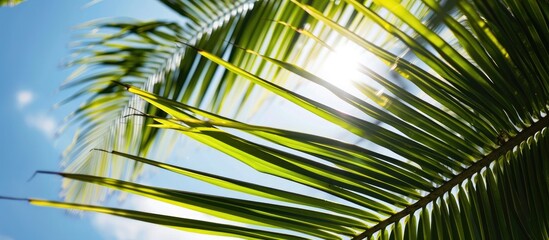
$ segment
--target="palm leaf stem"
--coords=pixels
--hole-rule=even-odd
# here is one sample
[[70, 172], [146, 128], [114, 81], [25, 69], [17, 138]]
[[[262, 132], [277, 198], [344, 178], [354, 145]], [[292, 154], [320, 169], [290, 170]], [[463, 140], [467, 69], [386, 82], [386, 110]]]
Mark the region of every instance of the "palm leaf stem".
[[509, 151], [510, 151], [549, 125], [549, 115], [546, 115], [536, 122], [521, 131], [515, 136], [510, 139], [478, 161], [431, 192], [427, 195], [421, 198], [413, 204], [394, 214], [363, 232], [352, 239], [353, 240], [367, 239], [368, 238], [378, 231], [383, 229], [389, 225], [392, 224], [422, 208], [426, 207], [427, 205], [451, 190], [453, 188], [480, 171]]

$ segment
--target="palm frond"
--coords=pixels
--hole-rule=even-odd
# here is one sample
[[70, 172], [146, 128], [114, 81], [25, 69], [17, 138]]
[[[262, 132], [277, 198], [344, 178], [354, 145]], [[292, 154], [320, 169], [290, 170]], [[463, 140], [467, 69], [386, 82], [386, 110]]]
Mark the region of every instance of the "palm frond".
[[[225, 10], [206, 15], [197, 9], [205, 5], [199, 2], [182, 4], [176, 0], [163, 2], [192, 21], [185, 21], [183, 26], [173, 22], [152, 21], [146, 22], [131, 19], [101, 20], [83, 24], [82, 28], [91, 29], [90, 33], [83, 35], [83, 39], [74, 50], [76, 57], [68, 64], [82, 66], [62, 86], [62, 88], [81, 87], [75, 94], [58, 105], [88, 96], [87, 100], [73, 113], [67, 119], [67, 123], [64, 129], [77, 124], [80, 129], [74, 139], [74, 143], [65, 151], [63, 165], [67, 171], [73, 172], [90, 173], [124, 179], [134, 179], [141, 170], [140, 164], [133, 165], [121, 159], [110, 159], [111, 155], [88, 151], [93, 148], [112, 149], [144, 156], [152, 154], [151, 147], [154, 143], [166, 146], [173, 140], [170, 135], [146, 126], [149, 122], [127, 117], [137, 111], [159, 116], [165, 116], [154, 107], [146, 106], [136, 97], [127, 94], [110, 81], [119, 81], [142, 87], [147, 90], [166, 97], [219, 112], [223, 109], [222, 103], [227, 102], [230, 97], [243, 104], [254, 86], [240, 80], [237, 76], [228, 74], [221, 68], [202, 58], [194, 52], [186, 51], [179, 42], [191, 43], [213, 49], [213, 53], [233, 59], [232, 61], [254, 63], [253, 59], [242, 58], [235, 55], [229, 42], [246, 43], [253, 41], [258, 46], [266, 45], [261, 37], [243, 37], [255, 33], [255, 29], [247, 28], [245, 23], [249, 21], [263, 23], [257, 29], [282, 35], [287, 39], [291, 39], [295, 32], [287, 29], [271, 27], [271, 19], [277, 19], [277, 9], [287, 9], [294, 12], [296, 7], [287, 3], [241, 1], [214, 6]], [[97, 188], [69, 180], [65, 184], [65, 195], [68, 200], [76, 200], [91, 201], [90, 195], [81, 193], [96, 192], [95, 196], [104, 196], [97, 193]], [[305, 13], [296, 13], [293, 22], [298, 22]], [[169, 153], [169, 147], [161, 152]], [[286, 46], [292, 42], [285, 42]]]
[[[138, 127], [149, 133], [148, 144], [124, 144], [149, 148], [160, 129], [185, 135], [226, 154], [256, 170], [258, 175], [266, 174], [299, 184], [330, 197], [330, 201], [240, 179], [233, 179], [155, 161], [134, 152], [109, 147], [116, 139], [92, 153], [129, 159], [137, 165], [148, 164], [244, 194], [260, 197], [262, 201], [186, 192], [143, 185], [117, 177], [103, 176], [97, 172], [54, 173], [71, 180], [95, 184], [164, 201], [249, 225], [245, 230], [237, 227], [223, 226], [218, 230], [190, 225], [173, 225], [173, 218], [102, 207], [34, 200], [30, 203], [110, 213], [160, 224], [248, 238], [397, 239], [514, 239], [518, 238], [549, 239], [549, 220], [544, 202], [549, 196], [547, 153], [547, 117], [549, 58], [547, 52], [549, 3], [532, 0], [483, 1], [479, 0], [441, 1], [352, 0], [336, 1], [267, 1], [226, 3], [221, 1], [167, 1], [162, 2], [189, 19], [190, 30], [173, 28], [170, 37], [155, 32], [166, 24], [156, 22], [143, 32], [135, 30], [152, 23], [113, 24], [120, 29], [114, 36], [124, 38], [125, 32], [137, 32], [139, 44], [163, 46], [159, 41], [166, 41], [165, 50], [131, 45], [137, 57], [115, 63], [118, 69], [138, 63], [138, 68], [159, 71], [174, 52], [182, 57], [166, 77], [153, 86], [125, 79], [113, 79], [102, 73], [80, 82], [103, 79], [97, 93], [108, 92], [109, 97], [140, 99], [139, 115], [128, 119], [144, 123]], [[224, 111], [229, 104], [246, 105], [248, 97], [260, 102], [261, 96], [274, 96], [303, 109], [368, 143], [368, 148], [326, 136], [248, 123], [234, 116], [238, 111]], [[314, 60], [330, 57], [346, 41], [376, 58], [357, 59], [357, 70], [361, 75], [351, 81], [352, 91], [341, 90], [342, 80], [334, 81], [323, 76], [317, 68], [332, 68]], [[83, 61], [109, 63], [120, 59], [121, 50], [108, 50], [110, 39]], [[357, 111], [346, 113], [333, 106], [326, 97], [299, 91], [297, 82], [314, 86]], [[81, 111], [87, 118], [103, 111], [88, 104]], [[100, 102], [103, 109], [122, 107], [102, 96]], [[94, 141], [77, 139], [80, 152]], [[87, 130], [87, 139], [103, 134], [95, 130]], [[205, 34], [195, 39], [186, 39], [188, 32]], [[178, 44], [170, 45], [169, 39], [177, 39]], [[447, 12], [447, 4], [455, 7]]]
[[6, 6], [11, 7], [15, 6], [25, 1], [23, 0], [0, 0], [0, 7]]

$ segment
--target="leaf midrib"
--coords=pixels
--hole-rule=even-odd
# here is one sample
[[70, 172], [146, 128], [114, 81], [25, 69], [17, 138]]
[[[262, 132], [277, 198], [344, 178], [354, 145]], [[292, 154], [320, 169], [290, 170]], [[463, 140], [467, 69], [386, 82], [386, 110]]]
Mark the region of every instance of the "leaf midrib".
[[411, 214], [417, 210], [427, 206], [431, 202], [442, 196], [456, 186], [480, 171], [491, 163], [511, 150], [549, 125], [549, 115], [546, 115], [530, 126], [522, 130], [516, 135], [481, 159], [476, 162], [469, 167], [434, 190], [414, 203], [375, 225], [353, 238], [352, 240], [366, 239], [376, 232], [384, 228], [393, 223], [397, 222], [404, 217]]

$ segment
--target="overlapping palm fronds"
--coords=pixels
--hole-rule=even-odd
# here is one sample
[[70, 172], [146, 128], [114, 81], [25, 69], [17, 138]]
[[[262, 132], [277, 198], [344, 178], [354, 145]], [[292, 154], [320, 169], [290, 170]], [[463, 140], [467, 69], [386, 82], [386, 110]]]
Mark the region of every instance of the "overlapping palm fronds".
[[[285, 3], [267, 2], [254, 4], [254, 1], [237, 1], [229, 3], [184, 3], [177, 1], [165, 1], [163, 2], [184, 17], [183, 26], [173, 22], [150, 21], [146, 22], [130, 19], [117, 19], [99, 20], [82, 25], [82, 28], [91, 30], [75, 48], [75, 58], [68, 64], [81, 66], [67, 81], [61, 88], [79, 87], [83, 88], [59, 105], [83, 96], [89, 96], [85, 103], [67, 118], [67, 127], [78, 124], [79, 130], [74, 139], [74, 143], [65, 151], [63, 164], [67, 171], [88, 173], [125, 179], [134, 179], [141, 170], [141, 166], [97, 152], [88, 152], [93, 148], [112, 149], [143, 156], [151, 154], [151, 147], [153, 143], [164, 146], [162, 152], [169, 152], [169, 145], [173, 139], [170, 135], [146, 126], [150, 121], [127, 117], [137, 111], [158, 116], [166, 116], [155, 108], [145, 105], [137, 98], [116, 87], [111, 81], [119, 81], [137, 86], [166, 97], [218, 112], [229, 95], [233, 94], [246, 99], [253, 87], [251, 84], [238, 80], [238, 76], [229, 74], [223, 69], [196, 54], [185, 50], [179, 42], [191, 43], [211, 49], [213, 53], [233, 58], [235, 62], [254, 62], [233, 52], [230, 42], [237, 42], [243, 44], [251, 40], [245, 36], [264, 28], [267, 33], [268, 28], [259, 26], [255, 29], [245, 27], [247, 21], [261, 22], [265, 25], [273, 25], [267, 19], [276, 19], [277, 10], [295, 6]], [[68, 180], [65, 186], [67, 199], [88, 202], [104, 195], [95, 187]], [[291, 39], [296, 33], [290, 30], [281, 31], [279, 28], [275, 34]], [[261, 13], [253, 16], [257, 19], [253, 19], [247, 14], [252, 8]], [[263, 46], [262, 38], [256, 38], [257, 46]], [[305, 13], [297, 13], [296, 18], [300, 18]], [[87, 193], [94, 192], [93, 197]], [[285, 51], [278, 51], [283, 55]]]
[[[148, 146], [158, 139], [157, 129], [183, 134], [226, 154], [256, 170], [258, 175], [267, 174], [300, 184], [330, 196], [328, 200], [282, 189], [163, 163], [128, 151], [99, 146], [93, 153], [128, 159], [136, 164], [146, 164], [242, 193], [264, 198], [265, 202], [147, 186], [116, 177], [71, 171], [56, 173], [64, 178], [98, 185], [155, 199], [229, 220], [245, 223], [246, 227], [209, 223], [120, 209], [29, 199], [31, 204], [93, 211], [122, 216], [185, 230], [255, 239], [341, 239], [549, 239], [548, 209], [544, 202], [549, 196], [548, 132], [549, 60], [549, 2], [530, 0], [483, 1], [479, 0], [437, 1], [433, 0], [413, 1], [380, 0], [368, 1], [254, 1], [233, 9], [219, 1], [202, 1], [198, 4], [176, 0], [163, 2], [191, 20], [188, 27], [173, 29], [177, 44], [165, 45], [172, 50], [146, 50], [138, 68], [155, 64], [154, 58], [177, 51], [178, 64], [170, 65], [174, 58], [158, 62], [160, 66], [174, 66], [152, 87], [126, 79], [104, 79], [103, 87], [111, 87], [117, 96], [145, 100], [136, 119], [145, 119], [145, 124], [131, 131], [149, 132], [150, 138], [140, 137], [138, 146]], [[283, 99], [370, 143], [368, 148], [329, 137], [248, 123], [234, 117], [235, 111], [226, 111], [231, 97], [253, 98], [256, 87]], [[369, 52], [375, 59], [357, 59], [360, 77], [351, 81], [352, 91], [341, 90], [342, 83], [327, 78], [319, 73], [317, 60], [339, 50], [338, 45], [348, 40], [361, 52]], [[325, 97], [296, 91], [283, 80], [296, 79], [317, 86], [356, 110], [356, 114], [339, 111]], [[163, 46], [153, 41], [154, 27], [145, 30], [149, 44]], [[212, 21], [216, 9], [225, 9], [223, 21]], [[197, 38], [185, 37], [188, 32], [206, 34]], [[101, 96], [105, 108], [114, 104]], [[202, 28], [214, 24], [213, 31]], [[91, 112], [101, 113], [101, 107]]]

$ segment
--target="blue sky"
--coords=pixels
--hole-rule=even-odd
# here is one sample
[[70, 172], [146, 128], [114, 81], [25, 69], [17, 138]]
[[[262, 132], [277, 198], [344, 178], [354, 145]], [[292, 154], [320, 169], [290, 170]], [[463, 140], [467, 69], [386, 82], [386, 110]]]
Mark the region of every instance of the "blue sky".
[[[52, 1], [30, 0], [16, 7], [0, 9], [0, 94], [2, 118], [0, 118], [0, 149], [2, 153], [0, 160], [0, 196], [27, 197], [59, 200], [60, 178], [52, 176], [38, 176], [28, 182], [29, 177], [37, 170], [59, 170], [59, 155], [72, 137], [70, 132], [57, 139], [53, 136], [62, 119], [72, 110], [70, 106], [52, 110], [53, 105], [69, 95], [69, 91], [58, 92], [58, 86], [72, 71], [59, 66], [69, 54], [69, 43], [75, 40], [74, 26], [90, 20], [106, 17], [133, 17], [141, 19], [181, 19], [155, 0], [105, 0], [88, 7], [90, 0]], [[94, 239], [136, 240], [155, 239], [220, 239], [215, 237], [185, 233], [163, 227], [105, 215], [89, 213], [79, 216], [67, 214], [64, 210], [32, 206], [23, 202], [0, 201], [0, 240], [69, 239]], [[211, 170], [215, 173], [232, 177], [255, 178], [252, 171], [241, 163], [233, 161], [222, 154], [181, 139], [178, 150], [171, 156], [171, 162], [202, 170]], [[213, 193], [219, 193], [221, 189], [211, 186], [206, 186], [174, 174], [156, 169], [149, 169], [143, 178], [144, 183], [167, 187]], [[141, 210], [220, 222], [224, 221], [202, 214], [164, 204], [148, 199], [131, 196], [117, 207]], [[276, 181], [271, 178], [265, 177], [253, 181], [266, 183]], [[288, 109], [283, 105], [275, 105], [273, 109]], [[262, 116], [263, 120], [271, 121], [268, 116]]]
[[[29, 177], [37, 170], [59, 170], [59, 156], [71, 137], [71, 133], [64, 134], [59, 138], [52, 137], [62, 119], [72, 110], [71, 106], [52, 110], [53, 105], [69, 95], [70, 91], [57, 92], [58, 85], [72, 72], [59, 66], [69, 54], [69, 42], [76, 40], [73, 27], [86, 21], [106, 17], [131, 17], [144, 19], [182, 20], [156, 0], [109, 0], [99, 1], [83, 0], [59, 1], [30, 0], [14, 8], [0, 8], [0, 110], [3, 114], [0, 120], [0, 149], [2, 153], [0, 160], [0, 196], [59, 199], [60, 179], [53, 176], [38, 176], [28, 182]], [[22, 202], [0, 201], [0, 240], [53, 239], [96, 239], [134, 240], [157, 239], [220, 239], [215, 237], [185, 233], [150, 224], [105, 215], [88, 213], [81, 216], [69, 215], [64, 210], [31, 206]], [[272, 177], [258, 177], [248, 167], [204, 146], [197, 145], [188, 140], [180, 139], [170, 162], [235, 178], [251, 179], [255, 182], [289, 188], [310, 195], [320, 194], [299, 186], [292, 185]], [[291, 126], [291, 128], [313, 133], [335, 133], [336, 138], [342, 136], [339, 128], [326, 128], [325, 121], [310, 117], [310, 113], [281, 101], [274, 101], [260, 115], [253, 118], [254, 122], [278, 127]], [[173, 188], [210, 193], [220, 193], [221, 189], [211, 186], [206, 186], [174, 174], [156, 169], [147, 169], [143, 183]], [[121, 207], [220, 222], [224, 221], [203, 214], [182, 209], [148, 199], [132, 196], [117, 205]], [[281, 120], [272, 115], [286, 116]], [[323, 90], [314, 89], [309, 91], [316, 93]], [[319, 124], [323, 124], [323, 129], [318, 129]], [[324, 98], [330, 96], [318, 94]], [[355, 138], [346, 140], [354, 142]], [[345, 67], [342, 72], [349, 71]], [[337, 108], [346, 111], [344, 107]]]
[[[0, 195], [20, 197], [36, 197], [57, 200], [60, 189], [60, 179], [49, 176], [40, 176], [27, 183], [28, 178], [37, 170], [59, 170], [59, 156], [70, 134], [63, 135], [59, 140], [52, 137], [60, 121], [71, 109], [65, 108], [52, 111], [50, 107], [68, 95], [68, 92], [58, 92], [57, 87], [70, 73], [70, 69], [64, 69], [59, 66], [67, 56], [69, 42], [75, 39], [72, 28], [81, 23], [98, 18], [118, 16], [148, 19], [161, 17], [165, 19], [176, 19], [176, 15], [155, 0], [106, 0], [89, 7], [85, 7], [91, 0], [50, 1], [38, 0], [30, 0], [16, 7], [0, 9], [0, 109], [2, 113], [0, 120], [0, 149], [2, 153], [0, 160]], [[31, 206], [23, 202], [0, 201], [0, 240], [51, 239], [88, 239], [117, 239], [116, 233], [108, 226], [101, 227], [101, 223], [115, 223], [117, 218], [101, 218], [88, 213], [82, 217], [69, 215], [62, 210]], [[133, 201], [124, 204], [131, 205]]]

